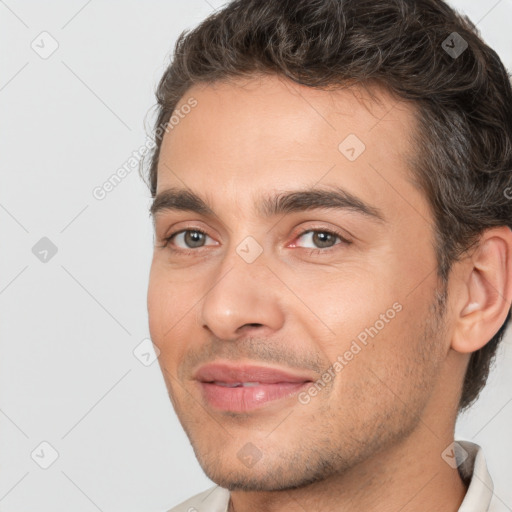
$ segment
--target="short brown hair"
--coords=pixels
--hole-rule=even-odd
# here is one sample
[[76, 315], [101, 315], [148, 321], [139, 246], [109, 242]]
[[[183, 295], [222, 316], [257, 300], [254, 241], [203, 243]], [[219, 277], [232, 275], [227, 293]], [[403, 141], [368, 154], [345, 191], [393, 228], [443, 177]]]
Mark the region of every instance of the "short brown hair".
[[[412, 167], [414, 178], [429, 200], [435, 219], [435, 244], [439, 276], [446, 285], [452, 263], [475, 244], [485, 229], [497, 226], [512, 226], [512, 209], [507, 190], [512, 169], [512, 91], [510, 78], [497, 54], [483, 42], [474, 24], [440, 0], [235, 0], [211, 15], [190, 32], [184, 31], [177, 40], [173, 57], [157, 88], [158, 113], [155, 125], [155, 147], [150, 157], [148, 182], [152, 196], [156, 193], [158, 160], [165, 127], [179, 101], [192, 85], [264, 73], [280, 75], [300, 84], [320, 89], [338, 87], [348, 84], [379, 84], [402, 99], [413, 101], [417, 109], [418, 130], [413, 136], [417, 149]], [[485, 384], [498, 347], [510, 319], [510, 309], [506, 320], [494, 337], [483, 347], [471, 355], [459, 403], [459, 411], [471, 406]]]

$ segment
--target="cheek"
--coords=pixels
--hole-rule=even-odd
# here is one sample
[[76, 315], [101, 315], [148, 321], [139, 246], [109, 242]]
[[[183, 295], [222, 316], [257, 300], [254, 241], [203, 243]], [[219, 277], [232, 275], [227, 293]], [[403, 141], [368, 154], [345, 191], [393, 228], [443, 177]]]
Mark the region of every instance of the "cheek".
[[151, 268], [147, 295], [148, 321], [151, 338], [160, 351], [160, 365], [164, 367], [174, 375], [177, 367], [184, 356], [189, 345], [187, 341], [193, 336], [191, 330], [197, 314], [197, 310], [200, 306], [199, 300], [202, 295], [196, 279], [188, 283], [180, 279], [180, 271], [171, 272], [158, 262], [154, 262]]
[[162, 351], [166, 350], [165, 341], [173, 336], [180, 313], [180, 304], [184, 304], [184, 299], [181, 294], [181, 290], [172, 285], [166, 272], [162, 271], [161, 267], [153, 264], [151, 269], [148, 288], [147, 298], [148, 318], [149, 328], [153, 341], [159, 348]]
[[160, 346], [162, 316], [165, 309], [162, 305], [162, 301], [165, 300], [165, 287], [162, 286], [163, 280], [163, 276], [158, 270], [154, 262], [153, 263], [150, 272], [147, 294], [147, 299], [148, 319], [150, 332], [154, 343]]
[[[424, 355], [430, 348], [424, 344], [437, 340], [425, 340], [426, 323], [431, 315], [430, 308], [435, 282], [430, 278], [412, 292], [414, 276], [406, 276], [403, 271], [400, 278], [394, 278], [393, 265], [387, 264], [379, 271], [368, 268], [337, 276], [334, 280], [322, 278], [318, 282], [329, 282], [316, 291], [310, 298], [321, 322], [310, 322], [311, 337], [332, 365], [337, 361], [336, 369], [341, 377], [337, 385], [339, 390], [354, 383], [374, 385], [380, 383], [373, 373], [381, 377], [384, 381], [402, 388], [406, 379], [414, 380], [413, 371], [419, 377], [422, 371], [421, 365], [428, 365]], [[318, 334], [325, 331], [326, 324], [331, 331], [327, 338]]]
[[148, 312], [151, 323], [157, 328], [170, 327], [176, 320], [184, 315], [186, 311], [190, 309], [193, 303], [193, 291], [198, 289], [198, 281], [184, 281], [183, 277], [186, 273], [179, 270], [169, 269], [165, 262], [160, 261], [160, 258], [155, 257], [152, 264], [149, 279], [147, 299]]
[[[330, 275], [316, 275], [314, 283], [303, 283], [302, 289], [307, 288], [307, 303], [312, 305], [312, 309], [319, 318], [311, 325], [317, 325], [319, 329], [325, 330], [325, 326], [329, 327], [333, 341], [331, 350], [344, 350], [347, 343], [359, 336], [364, 340], [364, 333], [375, 326], [376, 322], [378, 331], [388, 327], [399, 314], [393, 306], [398, 300], [400, 296], [393, 282], [380, 283], [376, 277], [383, 274], [372, 268], [355, 268], [351, 266], [350, 271], [340, 270]], [[385, 323], [379, 318], [384, 315]], [[329, 354], [335, 357], [338, 353]]]
[[353, 337], [342, 354], [340, 369], [333, 392], [329, 400], [333, 410], [338, 410], [340, 405], [352, 419], [348, 422], [357, 425], [379, 424], [387, 415], [394, 426], [389, 430], [406, 428], [412, 411], [419, 416], [425, 405], [434, 382], [437, 357], [432, 351], [432, 359], [428, 357], [429, 351], [425, 349], [421, 322], [408, 315], [414, 314], [404, 308], [384, 325], [374, 322], [362, 332], [364, 337]]

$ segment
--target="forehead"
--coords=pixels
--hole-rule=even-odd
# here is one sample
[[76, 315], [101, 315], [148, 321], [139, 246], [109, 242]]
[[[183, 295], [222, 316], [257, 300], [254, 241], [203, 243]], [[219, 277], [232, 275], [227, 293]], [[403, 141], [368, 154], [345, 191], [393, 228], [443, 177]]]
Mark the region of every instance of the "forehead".
[[[174, 110], [179, 113], [191, 98], [196, 98], [197, 106], [188, 114], [178, 116], [182, 130], [172, 127], [166, 138], [171, 139], [190, 124], [186, 122], [186, 118], [196, 121], [194, 129], [198, 136], [206, 134], [207, 138], [219, 144], [224, 141], [223, 134], [229, 135], [240, 126], [245, 130], [237, 133], [237, 142], [250, 141], [255, 135], [273, 142], [272, 146], [281, 147], [285, 141], [298, 140], [301, 136], [314, 141], [319, 138], [336, 141], [349, 128], [361, 138], [373, 144], [390, 129], [406, 135], [415, 122], [415, 111], [414, 104], [397, 97], [387, 90], [375, 84], [363, 86], [344, 86], [334, 89], [326, 90], [303, 86], [283, 77], [273, 75], [265, 76], [256, 75], [250, 78], [240, 78], [193, 86], [182, 97]], [[196, 124], [203, 124], [202, 129]], [[215, 125], [218, 129], [212, 130]]]
[[187, 91], [174, 110], [177, 114], [192, 97], [197, 105], [192, 109], [184, 109], [178, 120], [165, 135], [160, 153], [157, 193], [168, 188], [182, 186], [207, 195], [222, 194], [239, 205], [268, 190], [288, 190], [290, 186], [341, 185], [349, 192], [369, 199], [380, 195], [383, 202], [397, 201], [399, 195], [413, 193], [407, 159], [412, 150], [410, 136], [416, 125], [414, 107], [380, 88], [346, 87], [342, 89], [326, 91], [303, 86], [277, 76], [259, 77], [196, 85]]

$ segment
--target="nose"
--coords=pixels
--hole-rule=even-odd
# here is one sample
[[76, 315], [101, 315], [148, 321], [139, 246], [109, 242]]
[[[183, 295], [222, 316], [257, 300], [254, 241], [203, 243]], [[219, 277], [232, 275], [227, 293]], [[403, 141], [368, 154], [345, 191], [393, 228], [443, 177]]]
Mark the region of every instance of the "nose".
[[230, 256], [226, 257], [216, 273], [202, 304], [200, 311], [202, 325], [220, 339], [233, 341], [252, 330], [266, 331], [270, 334], [282, 328], [284, 320], [284, 314], [278, 292], [280, 288], [273, 273], [267, 268], [264, 255], [260, 255], [256, 261], [248, 263], [234, 251]]

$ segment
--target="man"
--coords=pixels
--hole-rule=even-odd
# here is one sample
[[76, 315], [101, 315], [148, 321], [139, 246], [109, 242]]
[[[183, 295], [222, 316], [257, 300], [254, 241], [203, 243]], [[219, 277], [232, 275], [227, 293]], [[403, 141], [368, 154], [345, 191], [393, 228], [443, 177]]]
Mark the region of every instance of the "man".
[[237, 0], [218, 11], [177, 41], [175, 54], [157, 89], [159, 108], [149, 175], [155, 231], [155, 246], [148, 293], [150, 330], [173, 405], [205, 474], [218, 485], [177, 506], [172, 511], [277, 511], [412, 512], [490, 510], [493, 487], [480, 446], [468, 441], [453, 442], [456, 416], [477, 398], [510, 317], [512, 289], [512, 187], [512, 92], [509, 78], [496, 53], [482, 42], [472, 24], [438, 0]]

